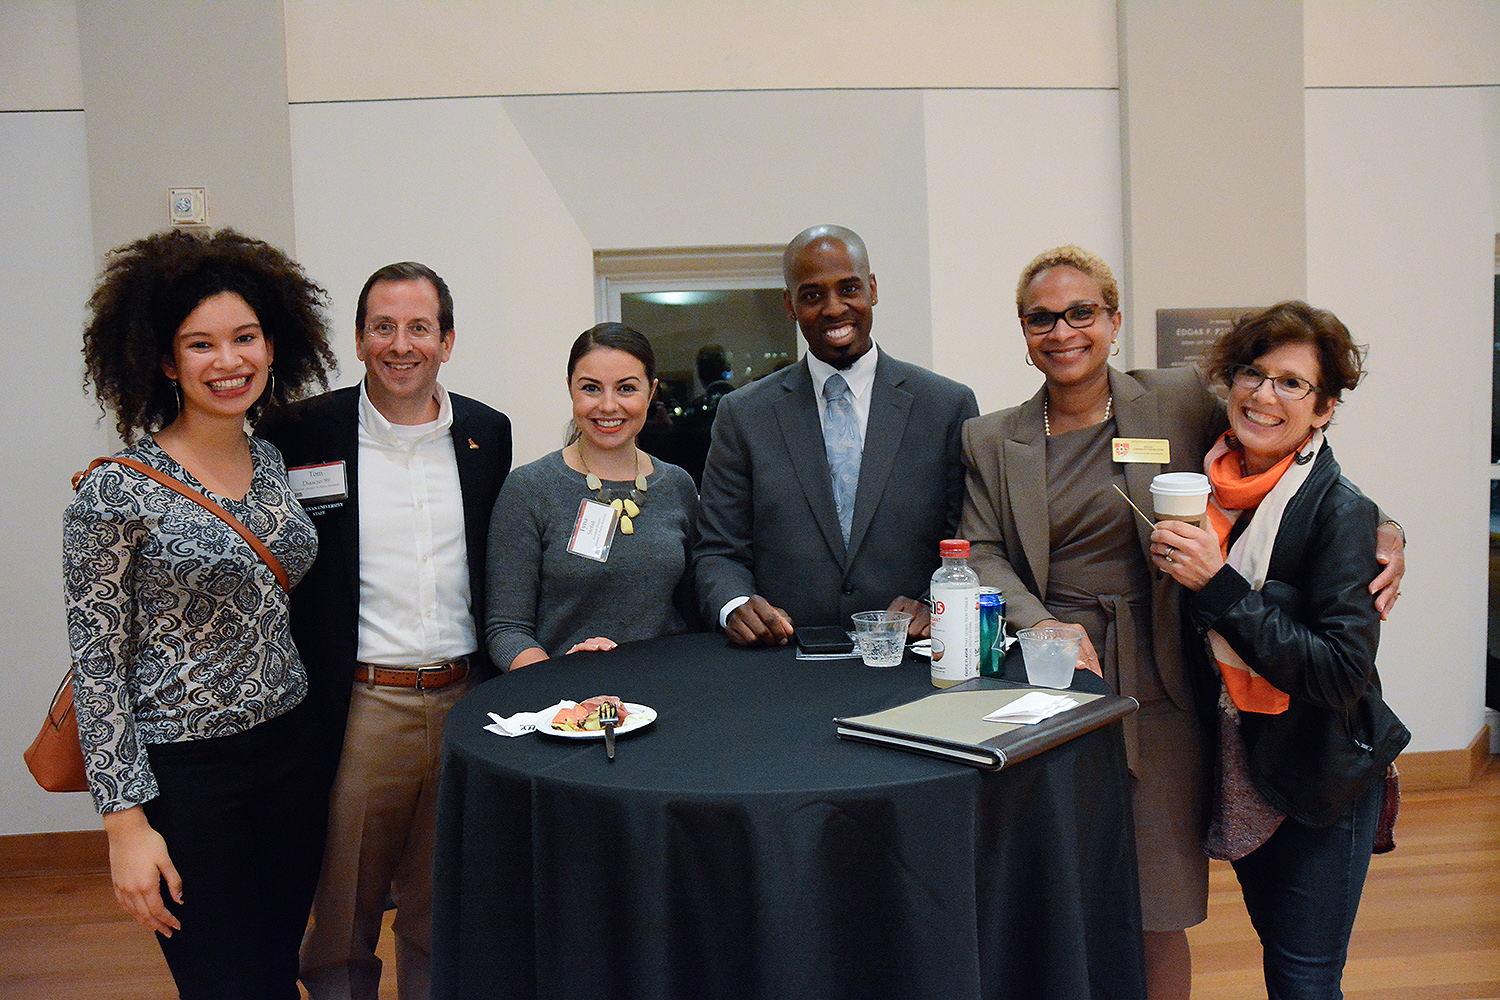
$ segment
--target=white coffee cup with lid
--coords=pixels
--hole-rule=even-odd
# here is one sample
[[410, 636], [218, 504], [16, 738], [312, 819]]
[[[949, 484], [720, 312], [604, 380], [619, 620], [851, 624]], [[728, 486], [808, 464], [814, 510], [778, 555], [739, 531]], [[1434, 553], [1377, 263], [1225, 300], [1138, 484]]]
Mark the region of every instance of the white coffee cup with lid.
[[1153, 501], [1153, 512], [1157, 520], [1176, 520], [1191, 523], [1203, 528], [1207, 526], [1206, 509], [1211, 487], [1207, 476], [1201, 473], [1176, 472], [1160, 474], [1154, 477], [1150, 487]]

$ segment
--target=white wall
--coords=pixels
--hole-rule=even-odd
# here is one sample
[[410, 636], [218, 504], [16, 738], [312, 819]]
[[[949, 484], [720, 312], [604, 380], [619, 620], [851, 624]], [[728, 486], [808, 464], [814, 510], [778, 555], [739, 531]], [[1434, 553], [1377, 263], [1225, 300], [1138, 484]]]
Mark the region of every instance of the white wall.
[[[1121, 187], [1117, 93], [1112, 90], [938, 91], [925, 93], [932, 302], [932, 352], [934, 369], [972, 385], [982, 413], [1013, 405], [1035, 393], [1042, 380], [1027, 363], [1015, 305], [1015, 283], [1023, 267], [1040, 251], [1069, 242], [1085, 246], [1118, 268], [1122, 256]], [[1125, 329], [1121, 338], [1126, 348], [1116, 360], [1128, 366], [1134, 330]]]
[[1314, 90], [1307, 94], [1309, 300], [1340, 315], [1360, 343], [1369, 343], [1368, 378], [1340, 405], [1328, 437], [1347, 475], [1405, 525], [1410, 568], [1394, 616], [1383, 630], [1379, 664], [1389, 700], [1413, 732], [1412, 751], [1465, 746], [1482, 724], [1487, 584], [1494, 234], [1500, 229], [1500, 171], [1494, 156], [1500, 135], [1500, 87], [1477, 88]]
[[780, 92], [770, 93], [660, 94], [331, 103], [293, 107], [293, 164], [298, 258], [336, 299], [335, 321], [346, 384], [362, 371], [352, 352], [352, 319], [358, 290], [371, 270], [394, 259], [421, 259], [443, 274], [454, 294], [459, 338], [444, 384], [505, 410], [516, 424], [516, 460], [526, 462], [558, 447], [569, 410], [564, 385], [567, 347], [593, 321], [593, 249], [783, 242], [815, 221], [848, 224], [866, 236], [882, 291], [874, 336], [891, 353], [927, 365], [931, 360], [922, 98], [914, 92]]
[[455, 300], [456, 343], [441, 380], [453, 390], [493, 403], [512, 417], [518, 460], [527, 460], [559, 446], [568, 410], [563, 389], [566, 352], [572, 338], [593, 323], [593, 262], [589, 246], [495, 99], [383, 102], [297, 106], [291, 110], [297, 258], [334, 299], [333, 323], [342, 370], [341, 384], [353, 384], [364, 373], [352, 350], [357, 293], [370, 273], [387, 263], [410, 259], [426, 263], [446, 278]]
[[11, 373], [0, 396], [0, 427], [7, 445], [0, 453], [0, 480], [6, 484], [0, 519], [0, 682], [6, 692], [0, 713], [0, 801], [5, 801], [0, 833], [89, 828], [98, 823], [87, 795], [59, 795], [40, 792], [23, 766], [22, 754], [38, 729], [46, 706], [69, 660], [61, 596], [61, 511], [71, 497], [70, 476], [94, 457], [117, 450], [110, 419], [103, 428], [96, 423], [100, 411], [81, 392], [82, 361], [80, 351], [85, 301], [95, 272], [82, 112], [0, 114], [0, 245], [5, 248], [0, 273], [0, 337], [7, 346]]

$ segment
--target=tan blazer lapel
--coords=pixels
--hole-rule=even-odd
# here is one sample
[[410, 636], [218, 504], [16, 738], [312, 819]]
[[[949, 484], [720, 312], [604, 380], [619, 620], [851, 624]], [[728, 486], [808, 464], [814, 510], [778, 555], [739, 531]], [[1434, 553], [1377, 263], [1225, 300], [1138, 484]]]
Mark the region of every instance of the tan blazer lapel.
[[[1165, 438], [1157, 398], [1129, 375], [1110, 369], [1109, 375], [1117, 433], [1121, 438]], [[1148, 516], [1152, 515], [1151, 481], [1163, 468], [1161, 464], [1131, 462], [1123, 464], [1126, 487], [1132, 501]], [[1152, 528], [1138, 516], [1131, 513], [1142, 549], [1149, 552], [1149, 540]]]
[[1046, 441], [1043, 422], [1042, 399], [1044, 389], [1021, 407], [1009, 440], [1003, 442], [1008, 497], [1016, 497], [1012, 514], [1022, 553], [1035, 582], [1039, 599], [1044, 599], [1047, 591], [1050, 560], [1050, 528], [1046, 471]]

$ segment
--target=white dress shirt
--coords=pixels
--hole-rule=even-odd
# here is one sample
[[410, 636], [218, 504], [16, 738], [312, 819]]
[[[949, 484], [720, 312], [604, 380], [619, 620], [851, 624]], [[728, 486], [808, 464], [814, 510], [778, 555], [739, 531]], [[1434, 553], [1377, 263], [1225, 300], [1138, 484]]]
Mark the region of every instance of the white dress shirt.
[[435, 662], [475, 652], [479, 648], [472, 609], [462, 497], [451, 433], [452, 409], [447, 392], [438, 385], [439, 416], [433, 421], [417, 425], [392, 424], [373, 405], [362, 383], [360, 393], [358, 451], [359, 566], [360, 590], [357, 657], [362, 662], [408, 666]]

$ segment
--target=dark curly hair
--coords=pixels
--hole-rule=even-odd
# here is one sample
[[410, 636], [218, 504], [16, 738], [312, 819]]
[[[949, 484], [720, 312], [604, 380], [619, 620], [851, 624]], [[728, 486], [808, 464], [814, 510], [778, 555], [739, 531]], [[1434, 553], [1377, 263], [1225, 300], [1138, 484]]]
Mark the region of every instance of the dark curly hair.
[[228, 228], [210, 234], [181, 229], [153, 234], [112, 250], [88, 305], [92, 316], [84, 332], [85, 385], [92, 383], [102, 413], [114, 409], [119, 434], [126, 442], [169, 424], [178, 415], [178, 395], [161, 368], [161, 360], [172, 355], [174, 337], [182, 322], [205, 299], [225, 291], [238, 294], [255, 313], [274, 350], [273, 385], [252, 410], [252, 424], [265, 408], [297, 398], [311, 388], [326, 389], [337, 362], [328, 341], [326, 291], [308, 279], [300, 265], [276, 247]]
[[1319, 356], [1319, 371], [1315, 409], [1320, 415], [1347, 390], [1355, 388], [1364, 374], [1363, 364], [1367, 348], [1357, 344], [1343, 322], [1332, 312], [1314, 307], [1303, 301], [1289, 300], [1239, 316], [1230, 329], [1217, 340], [1205, 361], [1207, 377], [1211, 383], [1219, 383], [1227, 394], [1236, 367], [1250, 364], [1271, 351], [1286, 344], [1309, 344]]

